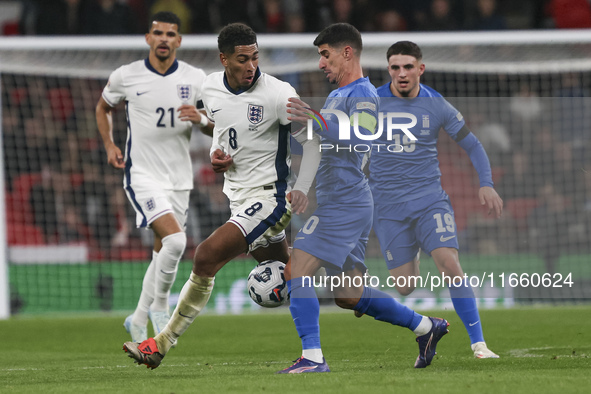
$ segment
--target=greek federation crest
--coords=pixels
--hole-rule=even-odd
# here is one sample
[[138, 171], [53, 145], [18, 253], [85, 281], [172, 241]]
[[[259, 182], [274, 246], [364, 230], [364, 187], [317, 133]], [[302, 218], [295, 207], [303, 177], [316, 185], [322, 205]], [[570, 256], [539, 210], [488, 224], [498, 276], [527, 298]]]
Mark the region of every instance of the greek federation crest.
[[257, 124], [261, 122], [263, 119], [263, 106], [261, 105], [257, 105], [249, 104], [247, 117], [248, 117], [249, 122], [253, 124]]
[[179, 98], [184, 101], [188, 101], [190, 99], [191, 95], [191, 85], [185, 84], [181, 85], [177, 85], [177, 93]]
[[153, 211], [156, 207], [155, 201], [154, 198], [151, 198], [147, 200], [145, 204], [147, 211]]

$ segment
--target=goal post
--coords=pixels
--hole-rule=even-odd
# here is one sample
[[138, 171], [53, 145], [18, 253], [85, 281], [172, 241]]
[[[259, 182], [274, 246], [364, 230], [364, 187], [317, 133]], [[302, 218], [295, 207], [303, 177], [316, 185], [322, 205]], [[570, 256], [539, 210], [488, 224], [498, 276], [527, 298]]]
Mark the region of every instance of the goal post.
[[[362, 33], [364, 49], [361, 64], [367, 68], [383, 69], [386, 49], [395, 41], [406, 40], [415, 42], [421, 46], [431, 69], [438, 71], [463, 71], [472, 73], [503, 72], [513, 73], [573, 71], [588, 70], [591, 65], [589, 50], [591, 43], [586, 30], [543, 30], [537, 31], [467, 32], [423, 33]], [[84, 76], [96, 78], [105, 78], [117, 67], [146, 56], [148, 48], [143, 37], [115, 36], [87, 37], [56, 36], [52, 37], [4, 37], [0, 45], [1, 52], [0, 67], [4, 72], [50, 75]], [[261, 60], [266, 72], [273, 74], [313, 71], [317, 69], [317, 55], [313, 46], [314, 34], [290, 34], [282, 35], [260, 34], [258, 38]], [[217, 37], [213, 35], [186, 35], [177, 56], [210, 72], [220, 70], [217, 46]], [[281, 57], [282, 51], [290, 51], [290, 56]], [[568, 59], [568, 64], [562, 63], [560, 59]], [[510, 47], [510, 52], [498, 52]]]
[[[576, 286], [550, 291], [529, 286], [512, 294], [510, 285], [486, 293], [487, 299], [580, 300], [591, 298], [591, 168], [591, 37], [586, 30], [531, 31], [423, 33], [362, 33], [364, 71], [376, 87], [388, 82], [386, 50], [394, 41], [409, 40], [421, 45], [426, 71], [421, 81], [440, 92], [461, 111], [473, 132], [479, 137], [491, 159], [495, 183], [506, 203], [504, 218], [497, 222], [486, 217], [477, 199], [478, 182], [468, 157], [443, 133], [438, 140], [443, 187], [449, 193], [456, 217], [462, 265], [467, 273], [493, 273], [498, 284], [502, 274], [571, 274]], [[150, 232], [135, 229], [134, 212], [121, 189], [121, 173], [109, 167], [95, 122], [95, 106], [110, 73], [120, 66], [146, 57], [149, 49], [143, 36], [63, 37], [4, 37], [0, 42], [1, 179], [0, 208], [5, 214], [0, 221], [0, 319], [15, 313], [91, 310], [133, 310], [151, 251]], [[291, 83], [302, 97], [325, 98], [332, 88], [318, 69], [318, 53], [313, 44], [315, 34], [281, 35], [260, 34], [258, 38], [261, 70]], [[188, 220], [188, 247], [177, 278], [188, 277], [193, 248], [229, 217], [228, 205], [221, 191], [223, 179], [211, 171], [208, 160], [209, 139], [194, 133], [192, 144], [195, 183]], [[254, 265], [249, 258], [224, 268], [218, 275], [214, 297], [208, 307], [221, 312], [251, 308], [243, 281]], [[210, 73], [221, 70], [216, 35], [186, 35], [177, 57]], [[388, 275], [376, 238], [371, 237], [366, 255], [370, 273], [384, 277]], [[125, 110], [114, 110], [115, 143], [124, 147], [126, 127]], [[419, 297], [441, 300], [440, 294], [418, 292]], [[303, 225], [301, 218], [292, 219], [294, 231]], [[427, 262], [420, 266], [433, 271], [435, 266]], [[182, 280], [178, 280], [172, 292], [179, 291]], [[544, 189], [547, 179], [555, 184]], [[529, 165], [525, 177], [522, 172], [524, 165]]]
[[[10, 315], [10, 291], [8, 271], [6, 232], [6, 220], [0, 220], [0, 320], [7, 319]], [[3, 214], [3, 218], [6, 218], [5, 193], [5, 188], [4, 165], [0, 166], [0, 210]], [[0, 163], [4, 164], [3, 144], [1, 138], [0, 139]], [[2, 87], [0, 84], [0, 119], [2, 119]], [[2, 124], [0, 121], [0, 138], [2, 135]], [[0, 80], [2, 74], [0, 71]]]

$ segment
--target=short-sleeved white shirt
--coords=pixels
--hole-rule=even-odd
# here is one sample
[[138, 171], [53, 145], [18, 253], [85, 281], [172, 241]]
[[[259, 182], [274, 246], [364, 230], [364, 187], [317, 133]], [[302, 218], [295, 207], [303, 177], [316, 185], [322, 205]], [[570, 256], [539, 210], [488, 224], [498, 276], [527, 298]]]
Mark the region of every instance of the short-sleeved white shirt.
[[125, 100], [128, 125], [125, 152], [125, 165], [124, 186], [131, 187], [135, 184], [153, 184], [165, 190], [189, 190], [193, 188], [193, 175], [189, 150], [189, 144], [192, 128], [191, 121], [179, 121], [177, 109], [184, 104], [196, 105], [201, 98], [201, 89], [206, 76], [203, 70], [191, 66], [184, 62], [176, 60], [165, 74], [160, 74], [150, 64], [147, 58], [122, 66], [112, 73], [102, 95], [103, 99], [112, 107]]
[[219, 148], [233, 157], [233, 166], [225, 173], [224, 192], [230, 200], [235, 201], [250, 197], [270, 189], [269, 185], [273, 186], [273, 192], [286, 193], [291, 161], [289, 144], [290, 124], [286, 106], [290, 97], [299, 97], [291, 85], [276, 78], [257, 70], [254, 83], [247, 91], [235, 91], [228, 85], [224, 72], [211, 73], [206, 79], [203, 85], [203, 102], [209, 118], [215, 122], [211, 152]]

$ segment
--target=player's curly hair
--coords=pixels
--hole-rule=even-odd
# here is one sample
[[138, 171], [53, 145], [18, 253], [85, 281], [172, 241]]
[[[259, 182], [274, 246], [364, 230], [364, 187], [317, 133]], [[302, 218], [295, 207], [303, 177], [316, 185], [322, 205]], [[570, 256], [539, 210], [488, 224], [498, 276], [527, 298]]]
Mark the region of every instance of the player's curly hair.
[[164, 11], [156, 13], [152, 16], [148, 31], [150, 31], [152, 27], [153, 22], [161, 22], [165, 23], [176, 24], [177, 26], [178, 31], [180, 32], [181, 28], [181, 21], [179, 17], [175, 14], [171, 12]]
[[233, 23], [224, 27], [220, 32], [218, 38], [218, 48], [220, 52], [229, 55], [233, 54], [236, 46], [257, 44], [257, 37], [255, 32], [248, 26], [242, 23]]
[[347, 23], [336, 23], [327, 27], [320, 32], [313, 43], [317, 47], [324, 44], [327, 44], [331, 47], [341, 47], [345, 45], [351, 46], [358, 57], [362, 50], [362, 40], [360, 32], [353, 26]]
[[387, 52], [386, 59], [388, 60], [393, 55], [406, 55], [415, 57], [418, 61], [422, 60], [422, 52], [419, 46], [413, 42], [409, 41], [399, 41], [390, 46]]

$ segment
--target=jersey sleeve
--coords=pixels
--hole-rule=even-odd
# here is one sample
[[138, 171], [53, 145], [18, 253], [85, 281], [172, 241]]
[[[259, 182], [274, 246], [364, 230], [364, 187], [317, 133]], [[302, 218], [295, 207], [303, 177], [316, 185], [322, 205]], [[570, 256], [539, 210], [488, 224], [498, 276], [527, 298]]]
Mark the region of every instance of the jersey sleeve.
[[199, 102], [203, 100], [202, 95], [203, 84], [205, 80], [206, 76], [205, 72], [204, 71], [200, 69], [196, 69], [196, 76], [195, 74], [196, 81], [195, 86], [196, 90], [195, 99], [195, 103], [194, 103], [198, 108], [200, 107]]
[[197, 102], [201, 101], [203, 108], [206, 112], [207, 117], [211, 120], [213, 119], [213, 116], [211, 112], [211, 107], [210, 103], [211, 95], [208, 95], [206, 90], [211, 88], [209, 81], [210, 80], [204, 80], [199, 90], [199, 100], [197, 100]]
[[492, 172], [489, 159], [485, 151], [477, 137], [474, 134], [470, 133], [458, 143], [468, 154], [472, 163], [478, 174], [480, 183], [480, 187], [488, 186], [491, 187], [495, 187], [492, 178]]
[[281, 125], [287, 125], [292, 122], [288, 119], [289, 114], [287, 113], [287, 109], [288, 99], [295, 97], [299, 98], [299, 96], [295, 90], [290, 84], [286, 83], [282, 83], [277, 96], [276, 106], [276, 110], [277, 116]]
[[378, 97], [352, 97], [351, 102], [349, 116], [351, 126], [354, 126], [356, 116], [360, 132], [366, 135], [375, 134], [378, 117]]
[[203, 105], [203, 108], [206, 112], [206, 114], [209, 119], [213, 121], [214, 118], [212, 113], [211, 110], [210, 106], [209, 106], [207, 101], [205, 100], [202, 101]]
[[443, 98], [439, 98], [436, 100], [441, 100], [441, 106], [440, 104], [441, 111], [442, 127], [452, 139], [456, 140], [457, 135], [460, 130], [464, 127], [465, 123], [464, 119], [462, 114], [446, 100]]
[[116, 106], [122, 101], [126, 98], [125, 90], [123, 84], [123, 71], [121, 67], [111, 73], [107, 84], [103, 90], [102, 96], [105, 101], [112, 107]]

